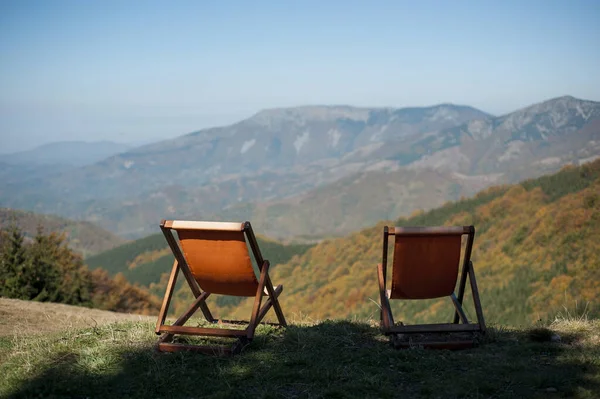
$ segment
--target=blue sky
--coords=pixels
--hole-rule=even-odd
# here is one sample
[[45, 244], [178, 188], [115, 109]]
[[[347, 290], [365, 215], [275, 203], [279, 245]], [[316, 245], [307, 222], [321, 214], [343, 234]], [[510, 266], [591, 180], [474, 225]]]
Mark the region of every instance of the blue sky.
[[361, 106], [418, 106], [447, 102], [472, 105], [490, 113], [501, 114], [554, 97], [567, 94], [600, 102], [600, 1], [360, 1], [117, 1], [1, 0], [0, 5], [0, 153], [22, 150], [50, 141], [68, 140], [142, 142], [177, 136], [204, 127], [232, 123], [265, 108], [311, 104], [345, 104]]

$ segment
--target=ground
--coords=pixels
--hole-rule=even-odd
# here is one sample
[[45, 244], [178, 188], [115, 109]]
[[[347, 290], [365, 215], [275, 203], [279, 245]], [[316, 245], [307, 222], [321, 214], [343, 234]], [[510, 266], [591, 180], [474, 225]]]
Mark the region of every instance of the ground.
[[45, 334], [63, 330], [78, 328], [92, 327], [118, 321], [133, 320], [156, 320], [155, 317], [142, 316], [122, 313], [118, 313], [83, 307], [52, 303], [44, 303], [14, 299], [0, 298], [0, 337], [27, 334]]
[[[84, 328], [69, 328], [41, 334], [22, 334], [15, 330], [0, 339], [0, 397], [112, 397], [169, 398], [173, 397], [244, 398], [381, 398], [515, 398], [600, 397], [600, 321], [562, 318], [548, 325], [519, 329], [492, 326], [477, 348], [459, 351], [411, 349], [395, 350], [372, 321], [329, 320], [312, 322], [293, 319], [286, 329], [266, 325], [259, 328], [255, 340], [237, 357], [221, 357], [190, 353], [163, 354], [155, 351], [154, 320], [119, 321], [113, 324], [108, 316], [96, 325]], [[69, 312], [63, 317], [57, 309], [51, 318], [70, 317], [73, 323], [80, 319]], [[201, 323], [193, 319], [191, 325]], [[26, 330], [33, 332], [31, 324]]]

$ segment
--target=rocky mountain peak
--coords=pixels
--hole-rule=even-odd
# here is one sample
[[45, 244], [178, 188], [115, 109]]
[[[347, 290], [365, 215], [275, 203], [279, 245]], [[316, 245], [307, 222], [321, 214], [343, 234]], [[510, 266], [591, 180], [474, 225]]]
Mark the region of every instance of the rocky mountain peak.
[[247, 120], [247, 122], [256, 123], [260, 125], [269, 126], [276, 124], [290, 123], [299, 124], [303, 124], [308, 120], [312, 121], [331, 122], [340, 119], [348, 119], [352, 120], [363, 121], [367, 119], [369, 114], [370, 109], [347, 106], [326, 106], [313, 105], [309, 106], [305, 106], [282, 108], [277, 108], [262, 110]]

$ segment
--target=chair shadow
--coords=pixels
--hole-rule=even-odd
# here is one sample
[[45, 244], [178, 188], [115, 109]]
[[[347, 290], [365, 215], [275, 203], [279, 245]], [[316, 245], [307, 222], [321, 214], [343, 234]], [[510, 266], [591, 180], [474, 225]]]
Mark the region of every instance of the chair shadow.
[[[222, 398], [238, 397], [291, 398], [332, 397], [535, 397], [572, 396], [587, 392], [600, 392], [600, 383], [594, 377], [600, 375], [600, 366], [581, 357], [568, 355], [572, 345], [546, 342], [534, 342], [525, 335], [491, 328], [486, 339], [477, 348], [460, 351], [410, 349], [396, 350], [377, 329], [364, 323], [336, 320], [308, 326], [289, 326], [286, 330], [262, 325], [254, 341], [238, 355], [229, 357], [210, 356], [196, 353], [158, 353], [146, 342], [129, 349], [116, 345], [97, 359], [88, 358], [95, 355], [72, 352], [61, 353], [51, 359], [50, 366], [20, 385], [10, 398], [35, 397], [103, 398], [124, 397], [160, 398], [195, 397]], [[571, 337], [573, 343], [578, 337]]]

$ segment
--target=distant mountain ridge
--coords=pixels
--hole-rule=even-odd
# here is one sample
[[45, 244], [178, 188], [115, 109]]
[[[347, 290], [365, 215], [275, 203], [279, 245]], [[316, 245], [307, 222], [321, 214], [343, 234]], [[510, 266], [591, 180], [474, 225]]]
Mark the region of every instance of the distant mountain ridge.
[[0, 208], [0, 228], [6, 228], [13, 223], [17, 225], [27, 237], [31, 238], [35, 236], [38, 226], [42, 226], [46, 234], [53, 232], [62, 233], [66, 233], [66, 238], [70, 248], [75, 251], [84, 256], [91, 255], [109, 250], [126, 242], [125, 240], [87, 221], [75, 221], [52, 215], [37, 214], [32, 212], [4, 208]]
[[[335, 160], [365, 145], [385, 142], [390, 139], [439, 128], [452, 126], [475, 117], [483, 117], [488, 115], [469, 107], [445, 106], [401, 109], [395, 111], [346, 107], [306, 107], [263, 111], [252, 117], [230, 126], [206, 129], [176, 138], [144, 146], [113, 157], [81, 170], [69, 177], [76, 182], [92, 178], [98, 183], [92, 191], [78, 194], [91, 198], [106, 197], [107, 193], [121, 197], [140, 194], [138, 185], [147, 190], [159, 189], [165, 185], [180, 185], [184, 187], [195, 187], [230, 177], [249, 176], [267, 173], [293, 173], [306, 174], [310, 164]], [[65, 179], [61, 176], [55, 184], [64, 186]], [[386, 114], [375, 118], [368, 117], [382, 112]], [[440, 113], [449, 117], [440, 119]]]
[[401, 215], [408, 215], [416, 209], [432, 209], [449, 200], [456, 200], [463, 196], [469, 196], [493, 184], [511, 183], [553, 172], [565, 164], [579, 164], [600, 157], [600, 103], [580, 100], [568, 96], [549, 100], [503, 116], [472, 120], [461, 125], [426, 134], [411, 136], [403, 140], [389, 142], [383, 147], [374, 149], [369, 156], [381, 160], [382, 165], [401, 165], [394, 167], [374, 168], [356, 173], [326, 185], [283, 199], [230, 206], [219, 214], [220, 218], [243, 217], [249, 218], [273, 237], [304, 235], [344, 234], [383, 219], [392, 219]]
[[[173, 139], [137, 148], [83, 168], [28, 180], [12, 181], [0, 195], [0, 204], [78, 217], [115, 229], [125, 237], [138, 237], [156, 230], [156, 221], [162, 218], [208, 218], [225, 219], [233, 216], [250, 220], [273, 237], [289, 239], [288, 234], [314, 236], [346, 233], [386, 217], [396, 217], [420, 208], [427, 209], [475, 192], [492, 184], [510, 183], [558, 170], [562, 165], [589, 161], [600, 155], [600, 103], [566, 96], [542, 102], [500, 117], [494, 117], [470, 107], [445, 104], [429, 107], [395, 109], [389, 108], [358, 108], [346, 106], [312, 106], [266, 110], [230, 126], [206, 129]], [[340, 208], [352, 216], [352, 223], [344, 223]]]
[[9, 154], [5, 154], [1, 156], [2, 162], [13, 165], [21, 165], [25, 164], [42, 165], [85, 166], [102, 160], [109, 157], [128, 150], [132, 147], [127, 144], [105, 141], [88, 142], [82, 141], [65, 141], [45, 144], [30, 150], [17, 152]]

